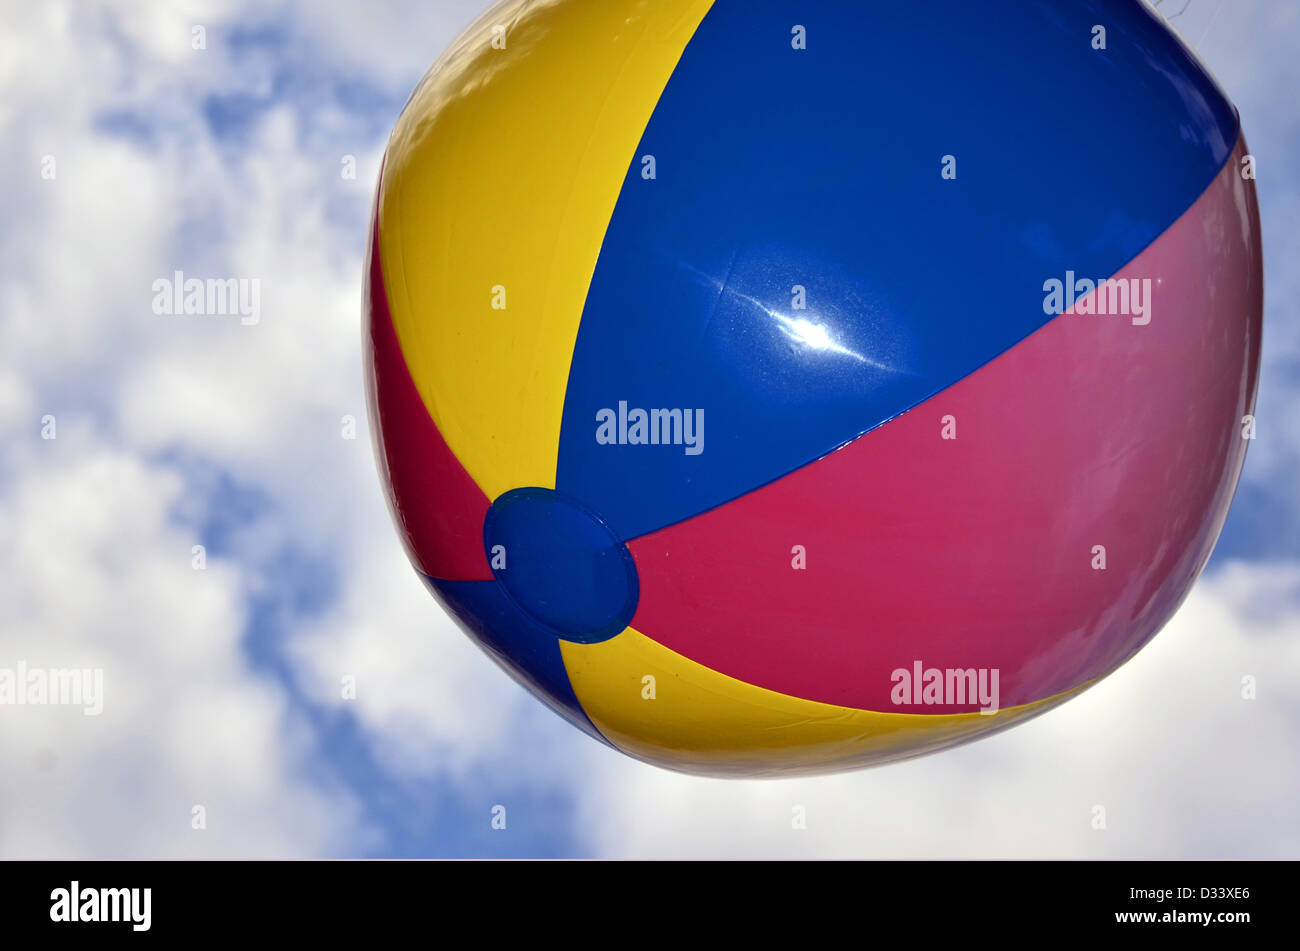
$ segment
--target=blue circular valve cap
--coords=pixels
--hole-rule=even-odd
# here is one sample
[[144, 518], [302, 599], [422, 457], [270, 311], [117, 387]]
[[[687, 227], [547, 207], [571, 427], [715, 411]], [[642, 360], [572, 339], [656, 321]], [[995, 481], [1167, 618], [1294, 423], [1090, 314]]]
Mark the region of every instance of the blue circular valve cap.
[[627, 547], [600, 516], [570, 497], [551, 489], [531, 487], [511, 490], [495, 500], [484, 521], [484, 549], [494, 576], [521, 609], [564, 640], [585, 643], [603, 641], [620, 633], [632, 619], [640, 593], [636, 565]]

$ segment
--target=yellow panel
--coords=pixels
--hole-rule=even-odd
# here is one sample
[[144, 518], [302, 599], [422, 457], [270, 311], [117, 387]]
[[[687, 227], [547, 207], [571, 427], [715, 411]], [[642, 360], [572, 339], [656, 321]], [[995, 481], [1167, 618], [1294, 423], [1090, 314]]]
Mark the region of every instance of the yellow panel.
[[[1086, 688], [1087, 684], [1043, 700], [991, 714], [922, 715], [866, 711], [800, 699], [748, 684], [702, 666], [630, 628], [614, 638], [594, 645], [561, 642], [562, 656], [578, 699], [600, 733], [625, 752], [650, 763], [685, 772], [719, 776], [797, 776], [880, 764], [949, 747], [977, 735], [998, 731], [1050, 709]], [[654, 676], [656, 699], [643, 698], [643, 677]]]
[[[635, 150], [668, 79], [713, 0], [508, 0], [481, 17], [431, 70], [411, 98], [390, 140], [379, 201], [380, 254], [396, 332], [417, 387], [448, 445], [490, 499], [520, 486], [554, 487], [563, 402], [577, 331], [601, 244]], [[505, 49], [493, 49], [494, 26], [505, 26]], [[505, 288], [505, 310], [494, 308], [496, 287]]]

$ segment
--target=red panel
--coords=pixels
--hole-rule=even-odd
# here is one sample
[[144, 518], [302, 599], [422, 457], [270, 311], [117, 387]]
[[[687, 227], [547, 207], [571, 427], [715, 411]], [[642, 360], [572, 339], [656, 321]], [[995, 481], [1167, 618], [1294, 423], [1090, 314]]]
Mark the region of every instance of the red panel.
[[[925, 667], [998, 669], [1001, 707], [1044, 698], [1104, 674], [1137, 651], [1169, 619], [1203, 567], [1221, 530], [1245, 455], [1240, 420], [1254, 407], [1262, 313], [1262, 279], [1257, 205], [1240, 173], [1241, 142], [1227, 166], [1194, 207], [1116, 277], [1153, 280], [1151, 323], [1135, 327], [1130, 317], [1066, 314], [925, 403], [822, 459], [733, 502], [630, 543], [640, 573], [641, 601], [632, 626], [677, 652], [733, 677], [803, 698], [876, 710], [929, 713], [970, 711], [973, 705], [896, 706], [891, 702], [892, 670]], [[956, 417], [957, 439], [941, 440], [941, 417]], [[792, 546], [806, 546], [807, 570], [792, 569]], [[1092, 568], [1096, 544], [1106, 546], [1106, 570]]]
[[391, 512], [412, 563], [425, 575], [453, 581], [492, 580], [484, 549], [481, 529], [490, 502], [447, 446], [418, 393], [405, 363], [392, 322], [381, 270], [377, 220], [372, 223], [372, 239], [367, 262], [365, 359], [370, 420], [375, 432], [376, 454]]

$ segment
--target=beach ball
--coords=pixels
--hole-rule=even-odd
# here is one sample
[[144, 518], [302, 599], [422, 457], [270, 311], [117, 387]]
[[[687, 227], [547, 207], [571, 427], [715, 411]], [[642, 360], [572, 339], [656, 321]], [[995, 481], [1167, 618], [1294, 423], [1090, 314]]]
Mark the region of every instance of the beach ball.
[[1206, 563], [1223, 525], [1253, 431], [1263, 303], [1255, 171], [1235, 109], [1191, 49], [1140, 0], [821, 0], [512, 0], [489, 9], [440, 57], [409, 98], [388, 141], [373, 211], [365, 311], [369, 407], [382, 482], [408, 558], [437, 600], [508, 675], [589, 736], [648, 763], [711, 776], [782, 776], [883, 764], [947, 748], [1025, 721], [1075, 696], [1134, 656], [1171, 617]]

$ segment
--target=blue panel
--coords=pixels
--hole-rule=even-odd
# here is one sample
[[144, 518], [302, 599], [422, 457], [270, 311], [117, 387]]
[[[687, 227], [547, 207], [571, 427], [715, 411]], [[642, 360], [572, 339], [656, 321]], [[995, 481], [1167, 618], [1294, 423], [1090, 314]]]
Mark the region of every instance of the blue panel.
[[420, 575], [433, 594], [467, 630], [473, 638], [504, 670], [557, 713], [592, 736], [607, 743], [587, 717], [575, 695], [565, 669], [556, 636], [520, 609], [497, 581], [448, 581]]
[[[564, 411], [556, 488], [587, 503], [626, 540], [691, 516], [779, 477], [908, 409], [989, 361], [1046, 322], [1044, 282], [1073, 272], [1095, 278], [1110, 277], [1151, 243], [1195, 201], [1223, 165], [1238, 138], [1236, 113], [1205, 72], [1159, 20], [1135, 0], [953, 0], [865, 3], [860, 0], [718, 0], [699, 28], [661, 98], [629, 171], [599, 258], [578, 337]], [[679, 426], [637, 427], [636, 409], [703, 410], [703, 439], [693, 444]], [[641, 155], [655, 155], [658, 178], [643, 180]], [[1107, 26], [1107, 50], [1091, 48], [1095, 24]], [[807, 29], [807, 50], [792, 49], [792, 25]], [[944, 155], [956, 156], [956, 180], [940, 177]], [[806, 309], [795, 308], [795, 285], [806, 287]]]

